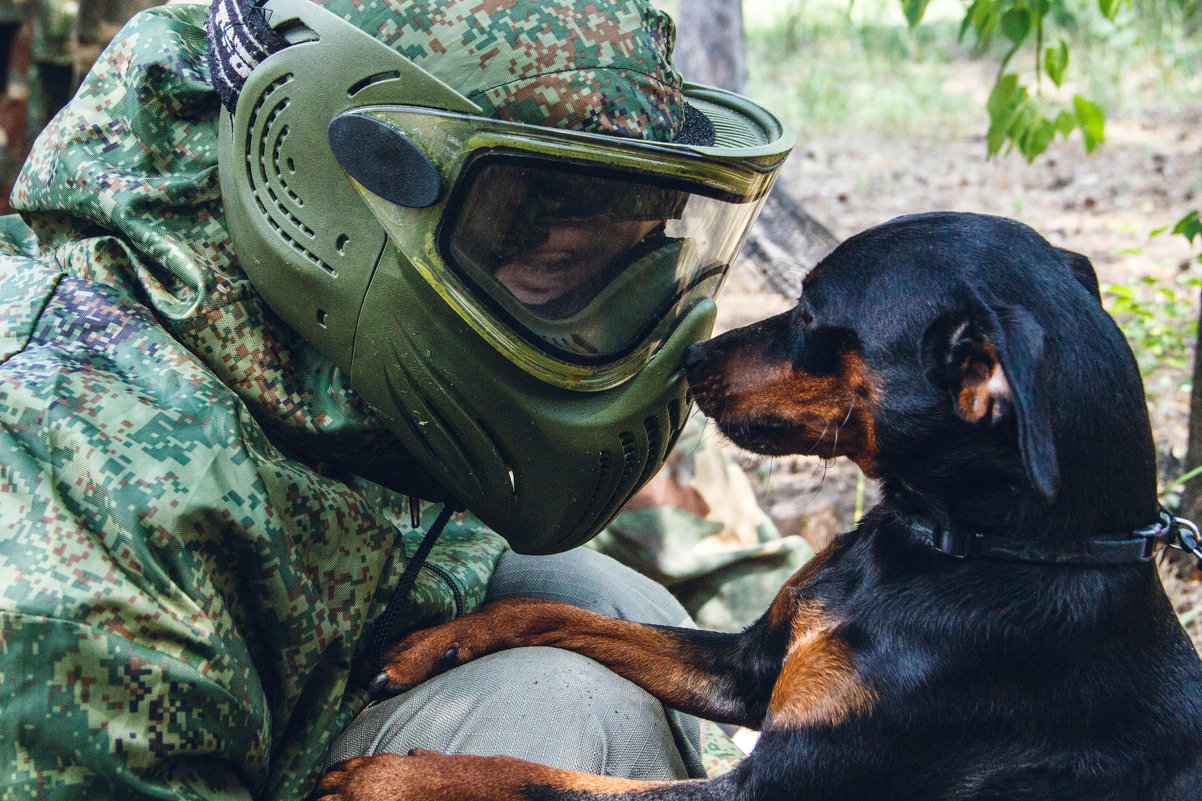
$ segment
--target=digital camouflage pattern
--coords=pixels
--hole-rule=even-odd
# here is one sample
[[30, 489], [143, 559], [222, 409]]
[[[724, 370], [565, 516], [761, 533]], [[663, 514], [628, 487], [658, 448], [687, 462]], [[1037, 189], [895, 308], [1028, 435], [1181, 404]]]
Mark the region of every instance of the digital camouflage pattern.
[[[271, 314], [238, 268], [222, 219], [215, 162], [217, 101], [205, 61], [204, 5], [168, 5], [139, 14], [105, 52], [75, 98], [40, 137], [13, 193], [22, 217], [0, 218], [0, 723], [0, 799], [62, 798], [299, 799], [311, 788], [331, 738], [366, 704], [366, 695], [350, 678], [352, 661], [419, 541], [402, 498], [355, 475], [386, 476], [394, 454], [392, 437], [336, 368]], [[419, 576], [407, 615], [413, 627], [433, 624], [478, 606], [504, 541], [467, 515], [451, 522]], [[731, 766], [738, 756], [719, 735], [707, 738], [707, 767]], [[643, 521], [648, 543], [706, 542], [696, 531], [667, 535]], [[713, 521], [700, 514], [676, 520], [664, 513], [660, 522], [711, 532]], [[664, 504], [654, 499], [621, 523]], [[423, 509], [427, 525], [438, 508]]]
[[384, 42], [482, 107], [486, 117], [659, 141], [672, 141], [684, 116], [680, 77], [669, 61], [676, 33], [671, 17], [639, 0], [579, 0], [569, 3], [548, 3], [543, 0], [508, 0], [499, 3], [474, 0], [422, 0], [400, 3], [390, 0], [320, 0], [328, 9]]
[[[0, 704], [0, 763], [6, 766], [0, 798], [301, 798], [310, 787], [330, 739], [366, 702], [348, 678], [355, 651], [416, 546], [405, 509], [389, 509], [387, 491], [350, 478], [345, 465], [386, 470], [392, 439], [326, 360], [273, 319], [235, 265], [221, 218], [215, 165], [217, 104], [204, 66], [203, 5], [159, 8], [136, 17], [36, 145], [13, 196], [28, 222], [9, 216], [0, 226]], [[436, 622], [477, 606], [504, 541], [466, 517], [449, 525], [417, 583], [410, 617], [414, 626]]]

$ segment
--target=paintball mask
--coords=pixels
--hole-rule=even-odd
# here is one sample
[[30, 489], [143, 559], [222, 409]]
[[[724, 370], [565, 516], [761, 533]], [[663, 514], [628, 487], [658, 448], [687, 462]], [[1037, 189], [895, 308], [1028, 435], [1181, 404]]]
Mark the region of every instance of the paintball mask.
[[688, 414], [688, 402], [679, 364], [685, 348], [712, 332], [715, 296], [792, 144], [792, 134], [773, 114], [737, 95], [693, 85], [680, 88], [692, 145], [552, 127], [544, 114], [532, 115], [541, 125], [501, 118], [495, 92], [469, 98], [355, 24], [308, 0], [270, 0], [263, 6], [218, 0], [209, 19], [216, 83], [236, 71], [235, 92], [223, 91], [219, 167], [227, 222], [242, 267], [270, 307], [351, 376], [351, 384], [387, 421], [410, 468], [396, 477], [392, 488], [465, 506], [525, 554], [564, 551], [592, 538], [663, 464]]

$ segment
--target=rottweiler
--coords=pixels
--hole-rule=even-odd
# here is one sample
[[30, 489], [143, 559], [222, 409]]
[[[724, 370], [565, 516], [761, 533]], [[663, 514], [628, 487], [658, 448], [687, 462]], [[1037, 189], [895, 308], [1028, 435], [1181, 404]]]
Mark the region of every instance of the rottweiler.
[[740, 633], [716, 633], [617, 621], [561, 604], [534, 600], [505, 600], [436, 628], [412, 633], [392, 647], [380, 681], [397, 691], [489, 651], [532, 644], [566, 648], [595, 659], [676, 708], [708, 719], [762, 730], [756, 747], [732, 772], [709, 780], [653, 783], [579, 774], [503, 757], [449, 756], [426, 751], [354, 759], [325, 775], [316, 794], [321, 799], [456, 801], [638, 799], [873, 801], [1191, 801], [1202, 798], [1202, 664], [1162, 588], [1154, 559], [1159, 545], [1188, 529], [1158, 505], [1154, 447], [1140, 375], [1124, 337], [1102, 306], [1095, 271], [1085, 257], [1053, 246], [1018, 221], [980, 215], [935, 213], [900, 218], [851, 237], [809, 273], [794, 309], [693, 346], [683, 366], [695, 401], [731, 441], [758, 454], [846, 456], [880, 484], [882, 500], [786, 583], [762, 618]]

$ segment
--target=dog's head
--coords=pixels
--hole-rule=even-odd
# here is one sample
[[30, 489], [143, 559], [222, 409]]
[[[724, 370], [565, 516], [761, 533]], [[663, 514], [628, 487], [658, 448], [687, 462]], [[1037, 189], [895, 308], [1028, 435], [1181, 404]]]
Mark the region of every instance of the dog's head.
[[1074, 528], [1145, 523], [1155, 508], [1154, 457], [1140, 375], [1124, 338], [1101, 306], [1097, 280], [1087, 258], [1051, 246], [1031, 229], [1012, 220], [971, 214], [938, 213], [900, 218], [848, 239], [806, 277], [798, 304], [791, 311], [727, 333], [694, 347], [686, 358], [687, 375], [696, 402], [734, 443], [758, 453], [849, 456], [870, 476], [884, 480], [886, 492], [958, 518], [1028, 517], [1061, 506], [1077, 508], [1063, 524]]

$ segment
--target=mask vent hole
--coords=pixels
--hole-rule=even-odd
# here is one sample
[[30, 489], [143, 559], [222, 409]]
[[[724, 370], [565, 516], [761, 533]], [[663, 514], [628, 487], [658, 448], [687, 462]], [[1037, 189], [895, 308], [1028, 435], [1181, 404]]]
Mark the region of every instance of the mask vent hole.
[[363, 78], [350, 86], [347, 91], [348, 96], [352, 97], [373, 84], [389, 80], [395, 80], [400, 78], [400, 71], [393, 70], [379, 73]]
[[349, 237], [343, 233], [337, 239], [335, 244], [336, 248], [340, 255], [345, 255], [346, 247], [349, 241]]
[[323, 309], [318, 309], [316, 316], [318, 325], [323, 328], [327, 327], [327, 312]]
[[311, 263], [332, 276], [337, 274], [335, 269], [324, 261], [313, 249], [318, 234], [298, 216], [305, 203], [289, 185], [281, 166], [293, 174], [295, 165], [291, 158], [280, 153], [289, 132], [288, 125], [280, 119], [291, 103], [286, 86], [295, 78], [290, 73], [279, 78], [266, 88], [252, 109], [247, 127], [247, 177], [255, 199], [265, 219], [282, 241]]
[[280, 35], [291, 45], [320, 40], [318, 34], [298, 19], [292, 19], [284, 21], [273, 29]]
[[647, 456], [638, 483], [640, 487], [653, 477], [660, 464], [658, 458], [663, 439], [661, 426], [659, 421], [655, 416], [645, 418], [644, 428], [647, 439]]
[[623, 468], [620, 486], [626, 488], [640, 468], [640, 462], [637, 442], [635, 436], [628, 432], [621, 432], [619, 439], [623, 453]]
[[681, 427], [681, 419], [682, 405], [679, 400], [674, 400], [668, 404], [667, 411], [669, 419], [669, 423], [670, 429], [674, 432], [678, 431]]
[[574, 542], [579, 539], [579, 531], [590, 529], [601, 514], [606, 512], [612, 499], [610, 485], [613, 468], [613, 456], [610, 450], [602, 450], [598, 457], [597, 470], [597, 480], [592, 494], [582, 511], [576, 531], [565, 532], [564, 539]]
[[669, 429], [667, 442], [664, 450], [665, 458], [673, 451], [682, 432], [685, 424], [681, 418], [688, 416], [688, 404], [674, 399], [667, 407]]

